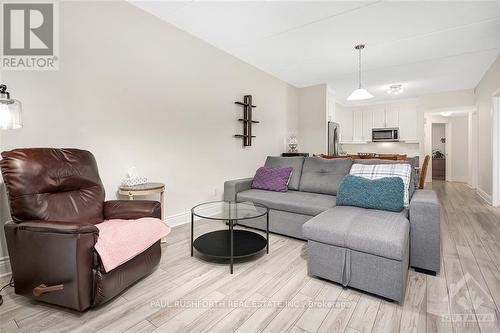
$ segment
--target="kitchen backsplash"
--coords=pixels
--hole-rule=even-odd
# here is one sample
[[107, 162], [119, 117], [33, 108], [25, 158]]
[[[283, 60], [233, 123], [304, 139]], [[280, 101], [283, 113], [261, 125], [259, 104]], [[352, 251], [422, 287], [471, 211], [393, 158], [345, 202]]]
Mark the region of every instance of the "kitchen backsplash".
[[417, 143], [388, 142], [376, 142], [378, 143], [354, 144], [342, 144], [341, 146], [342, 150], [346, 153], [352, 154], [359, 153], [386, 153], [403, 154], [407, 154], [407, 156], [415, 156], [419, 155], [419, 144]]

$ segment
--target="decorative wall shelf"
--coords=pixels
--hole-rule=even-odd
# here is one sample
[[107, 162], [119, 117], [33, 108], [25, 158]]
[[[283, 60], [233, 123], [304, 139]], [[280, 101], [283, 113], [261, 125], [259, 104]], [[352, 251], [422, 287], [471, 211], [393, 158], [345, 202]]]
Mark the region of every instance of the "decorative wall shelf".
[[260, 122], [252, 119], [252, 109], [256, 107], [252, 102], [252, 95], [245, 95], [243, 102], [236, 101], [235, 104], [243, 106], [243, 118], [239, 118], [238, 121], [242, 122], [243, 126], [243, 134], [238, 134], [234, 135], [234, 137], [243, 139], [243, 147], [251, 146], [252, 142], [252, 138], [254, 138], [257, 136], [252, 135], [252, 125]]

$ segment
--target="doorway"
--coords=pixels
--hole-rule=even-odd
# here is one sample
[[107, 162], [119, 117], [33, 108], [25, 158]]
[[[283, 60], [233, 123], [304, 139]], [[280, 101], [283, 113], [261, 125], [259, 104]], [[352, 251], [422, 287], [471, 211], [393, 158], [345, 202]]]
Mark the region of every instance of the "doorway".
[[424, 156], [428, 154], [431, 158], [426, 177], [426, 182], [432, 182], [433, 180], [470, 183], [469, 176], [469, 113], [473, 109], [464, 109], [460, 110], [444, 110], [429, 112], [424, 114]]
[[447, 152], [446, 147], [446, 130], [447, 124], [443, 123], [432, 123], [432, 157], [432, 180], [446, 180], [446, 156]]

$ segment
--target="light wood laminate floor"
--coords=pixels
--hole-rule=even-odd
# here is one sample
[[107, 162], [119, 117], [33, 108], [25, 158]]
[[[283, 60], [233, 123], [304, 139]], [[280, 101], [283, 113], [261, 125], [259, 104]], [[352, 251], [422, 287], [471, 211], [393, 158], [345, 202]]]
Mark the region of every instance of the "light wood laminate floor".
[[[103, 332], [355, 332], [499, 332], [500, 280], [500, 210], [485, 205], [472, 189], [463, 184], [436, 182], [431, 186], [437, 191], [442, 205], [442, 270], [436, 277], [410, 271], [404, 304], [391, 303], [377, 297], [308, 276], [306, 266], [307, 249], [305, 242], [276, 235], [271, 235], [271, 253], [256, 260], [235, 264], [235, 275], [230, 275], [228, 265], [208, 263], [196, 257], [190, 257], [189, 246], [190, 236], [188, 224], [175, 228], [162, 246], [163, 254], [160, 267], [153, 273], [104, 306], [79, 313], [32, 301], [14, 294], [11, 287], [4, 294], [4, 304], [0, 308], [0, 331]], [[216, 222], [200, 221], [195, 229], [199, 233], [224, 226]]]

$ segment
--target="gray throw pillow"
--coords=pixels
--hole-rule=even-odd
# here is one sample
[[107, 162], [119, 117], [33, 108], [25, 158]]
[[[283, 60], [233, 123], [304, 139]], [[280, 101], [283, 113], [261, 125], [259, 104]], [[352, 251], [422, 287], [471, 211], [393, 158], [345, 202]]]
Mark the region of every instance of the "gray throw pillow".
[[317, 157], [309, 157], [305, 159], [300, 182], [300, 191], [327, 194], [336, 196], [340, 181], [350, 172], [352, 164], [352, 159], [346, 158], [325, 159]]

